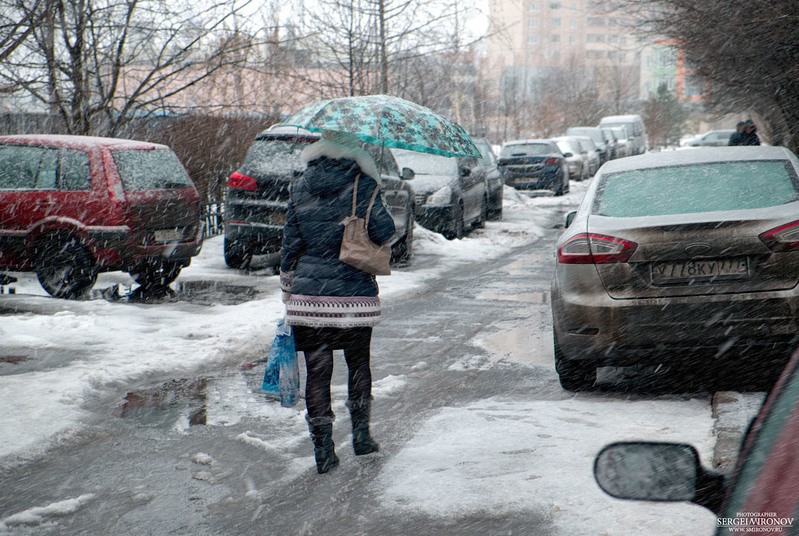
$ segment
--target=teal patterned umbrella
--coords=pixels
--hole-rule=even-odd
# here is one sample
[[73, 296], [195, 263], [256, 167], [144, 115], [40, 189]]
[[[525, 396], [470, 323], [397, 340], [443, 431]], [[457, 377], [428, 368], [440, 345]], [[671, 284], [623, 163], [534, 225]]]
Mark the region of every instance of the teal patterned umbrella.
[[479, 152], [469, 136], [459, 124], [444, 117], [425, 107], [401, 98], [387, 95], [364, 96], [339, 98], [319, 101], [304, 108], [280, 123], [317, 132], [335, 131], [352, 133], [365, 142], [377, 145], [451, 157], [460, 156], [480, 156]]

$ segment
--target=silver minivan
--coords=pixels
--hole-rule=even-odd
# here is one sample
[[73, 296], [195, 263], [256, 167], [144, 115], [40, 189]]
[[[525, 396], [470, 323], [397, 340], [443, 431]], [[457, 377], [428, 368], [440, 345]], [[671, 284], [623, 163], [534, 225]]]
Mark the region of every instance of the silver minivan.
[[647, 148], [647, 140], [646, 133], [643, 121], [640, 115], [616, 115], [614, 116], [606, 116], [601, 119], [599, 125], [600, 128], [609, 127], [624, 127], [628, 135], [628, 140], [629, 156], [646, 153]]

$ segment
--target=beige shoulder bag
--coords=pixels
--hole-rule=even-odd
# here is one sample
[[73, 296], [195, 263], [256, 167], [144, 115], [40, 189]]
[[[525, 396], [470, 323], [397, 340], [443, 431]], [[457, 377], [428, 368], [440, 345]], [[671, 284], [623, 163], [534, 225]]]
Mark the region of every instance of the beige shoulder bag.
[[368, 234], [368, 224], [372, 208], [378, 193], [378, 187], [373, 191], [367, 210], [365, 219], [356, 217], [356, 209], [358, 185], [360, 174], [355, 177], [353, 192], [351, 215], [342, 220], [344, 227], [342, 242], [339, 255], [339, 260], [365, 272], [375, 275], [387, 275], [391, 274], [390, 265], [391, 250], [388, 244], [378, 245], [371, 241]]

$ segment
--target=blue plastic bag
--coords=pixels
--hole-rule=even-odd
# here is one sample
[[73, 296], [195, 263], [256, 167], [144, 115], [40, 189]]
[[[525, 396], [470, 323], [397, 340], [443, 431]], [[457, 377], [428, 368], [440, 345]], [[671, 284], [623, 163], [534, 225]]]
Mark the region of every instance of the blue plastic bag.
[[291, 327], [282, 319], [276, 326], [276, 333], [269, 352], [262, 385], [262, 391], [270, 395], [280, 398], [281, 405], [285, 407], [295, 406], [299, 398], [300, 382], [298, 360], [295, 343]]

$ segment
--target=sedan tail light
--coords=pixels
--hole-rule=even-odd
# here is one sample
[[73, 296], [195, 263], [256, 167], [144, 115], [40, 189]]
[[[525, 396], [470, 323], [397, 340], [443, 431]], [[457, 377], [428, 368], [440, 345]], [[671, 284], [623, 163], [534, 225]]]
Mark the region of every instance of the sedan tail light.
[[232, 189], [250, 191], [257, 191], [257, 185], [254, 178], [235, 172], [230, 175], [228, 182], [228, 188]]
[[545, 161], [545, 165], [548, 166], [552, 166], [557, 165], [558, 161], [558, 160], [554, 158], [550, 158]]
[[799, 250], [799, 221], [794, 221], [761, 233], [759, 237], [764, 244], [770, 249], [775, 252], [795, 251]]
[[558, 249], [557, 256], [558, 262], [564, 264], [599, 264], [622, 263], [627, 262], [637, 248], [637, 244], [631, 241], [598, 234], [581, 233], [569, 239]]

